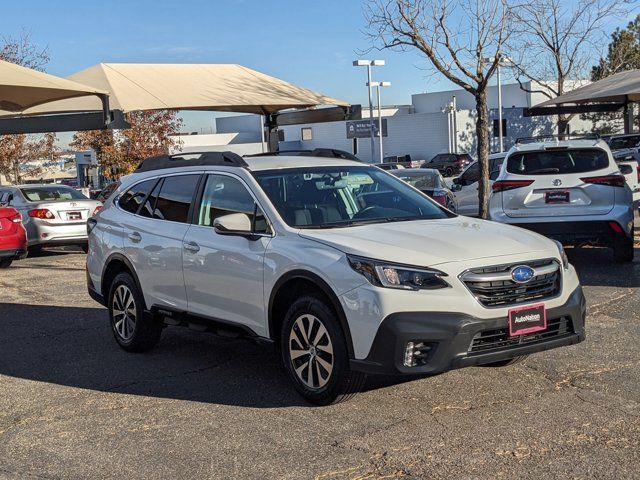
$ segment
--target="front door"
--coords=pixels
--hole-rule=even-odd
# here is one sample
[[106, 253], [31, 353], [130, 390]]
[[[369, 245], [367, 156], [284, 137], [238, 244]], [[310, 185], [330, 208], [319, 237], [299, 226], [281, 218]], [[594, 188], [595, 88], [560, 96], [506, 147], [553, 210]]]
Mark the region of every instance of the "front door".
[[[227, 321], [247, 326], [260, 336], [268, 335], [263, 286], [264, 257], [266, 248], [271, 238], [268, 225], [255, 200], [242, 180], [234, 176], [220, 173], [207, 176], [201, 201], [197, 208], [196, 221], [189, 228], [183, 242], [183, 266], [189, 312], [220, 320]], [[233, 213], [245, 213], [252, 219], [257, 235], [251, 237], [219, 234], [214, 230], [213, 223], [216, 218]]]

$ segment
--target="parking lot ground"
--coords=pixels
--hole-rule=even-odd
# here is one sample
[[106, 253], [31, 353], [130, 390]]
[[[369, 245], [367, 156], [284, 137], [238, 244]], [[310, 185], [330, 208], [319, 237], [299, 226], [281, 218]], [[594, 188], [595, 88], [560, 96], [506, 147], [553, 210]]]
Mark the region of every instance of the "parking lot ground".
[[0, 276], [0, 478], [277, 478], [358, 479], [381, 478], [640, 478], [640, 244], [634, 265], [614, 265], [607, 250], [586, 249], [568, 253], [580, 274], [588, 301], [587, 340], [580, 344], [531, 356], [522, 364], [504, 368], [468, 368], [428, 378], [399, 382], [381, 377], [368, 380], [366, 391], [347, 403], [322, 408], [306, 405], [289, 385], [273, 351], [246, 341], [223, 339], [178, 328], [166, 328], [159, 346], [147, 354], [128, 354], [118, 348], [109, 331], [105, 309], [92, 301], [85, 292], [84, 255], [78, 252], [54, 252], [21, 261]]

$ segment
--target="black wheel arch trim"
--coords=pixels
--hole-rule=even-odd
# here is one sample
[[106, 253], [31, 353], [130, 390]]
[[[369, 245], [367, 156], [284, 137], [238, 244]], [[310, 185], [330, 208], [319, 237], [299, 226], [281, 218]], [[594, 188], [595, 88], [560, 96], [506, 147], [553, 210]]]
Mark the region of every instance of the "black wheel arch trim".
[[341, 304], [335, 292], [327, 282], [318, 275], [307, 270], [292, 270], [282, 275], [275, 283], [270, 295], [268, 307], [268, 319], [269, 337], [277, 343], [278, 339], [273, 338], [274, 332], [273, 306], [275, 298], [281, 287], [286, 282], [297, 278], [304, 279], [313, 283], [321, 290], [330, 301], [337, 314], [340, 324], [345, 335], [345, 339], [350, 360], [354, 358], [353, 344], [350, 330], [347, 319]]
[[[119, 261], [125, 264], [131, 274], [138, 289], [142, 296], [144, 302], [144, 295], [139, 279], [131, 261], [127, 257], [120, 253], [111, 253], [104, 265], [101, 275], [101, 291], [102, 295], [105, 300], [105, 304], [108, 300], [109, 291], [105, 291], [105, 283], [104, 285], [105, 274], [111, 264], [115, 261]], [[144, 308], [147, 309], [146, 302], [145, 302]]]

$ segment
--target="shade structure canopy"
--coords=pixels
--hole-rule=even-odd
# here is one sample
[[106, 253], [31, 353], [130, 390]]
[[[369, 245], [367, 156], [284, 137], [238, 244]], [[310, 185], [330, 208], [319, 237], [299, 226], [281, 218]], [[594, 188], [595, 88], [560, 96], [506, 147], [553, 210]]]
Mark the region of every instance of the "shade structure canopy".
[[101, 108], [101, 100], [95, 96], [104, 96], [107, 92], [97, 87], [84, 85], [75, 81], [69, 80], [0, 60], [0, 110], [4, 110], [8, 114], [22, 113], [31, 108], [40, 106], [49, 102], [82, 97], [92, 96], [98, 110]]
[[534, 108], [556, 105], [573, 104], [577, 105], [599, 103], [623, 104], [640, 101], [640, 70], [630, 70], [615, 74], [600, 80], [576, 89], [552, 99], [546, 101], [535, 106]]
[[[109, 107], [123, 112], [162, 109], [230, 111], [245, 113], [268, 114], [291, 108], [305, 108], [321, 105], [348, 106], [347, 102], [331, 98], [285, 81], [236, 64], [127, 64], [101, 63], [66, 77], [75, 82], [86, 84], [109, 93]], [[99, 100], [87, 97], [54, 102], [24, 111], [28, 115], [96, 111], [102, 109]]]

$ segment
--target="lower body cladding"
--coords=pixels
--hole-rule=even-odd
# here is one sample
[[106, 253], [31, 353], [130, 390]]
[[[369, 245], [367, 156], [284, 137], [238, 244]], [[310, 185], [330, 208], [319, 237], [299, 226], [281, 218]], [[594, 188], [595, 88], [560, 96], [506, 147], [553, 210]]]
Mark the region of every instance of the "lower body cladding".
[[585, 325], [586, 304], [581, 287], [577, 287], [562, 306], [546, 309], [547, 328], [539, 332], [510, 336], [507, 317], [481, 319], [463, 313], [425, 312], [405, 312], [391, 314], [382, 321], [367, 357], [361, 360], [351, 360], [351, 369], [373, 374], [435, 374], [458, 368], [504, 361], [517, 357], [577, 343], [585, 339]]
[[0, 259], [13, 259], [17, 260], [25, 258], [27, 255], [27, 250], [23, 248], [17, 249], [0, 249]]
[[86, 245], [88, 241], [86, 221], [67, 224], [52, 224], [45, 221], [32, 219], [30, 222], [25, 223], [29, 246], [64, 245]]

